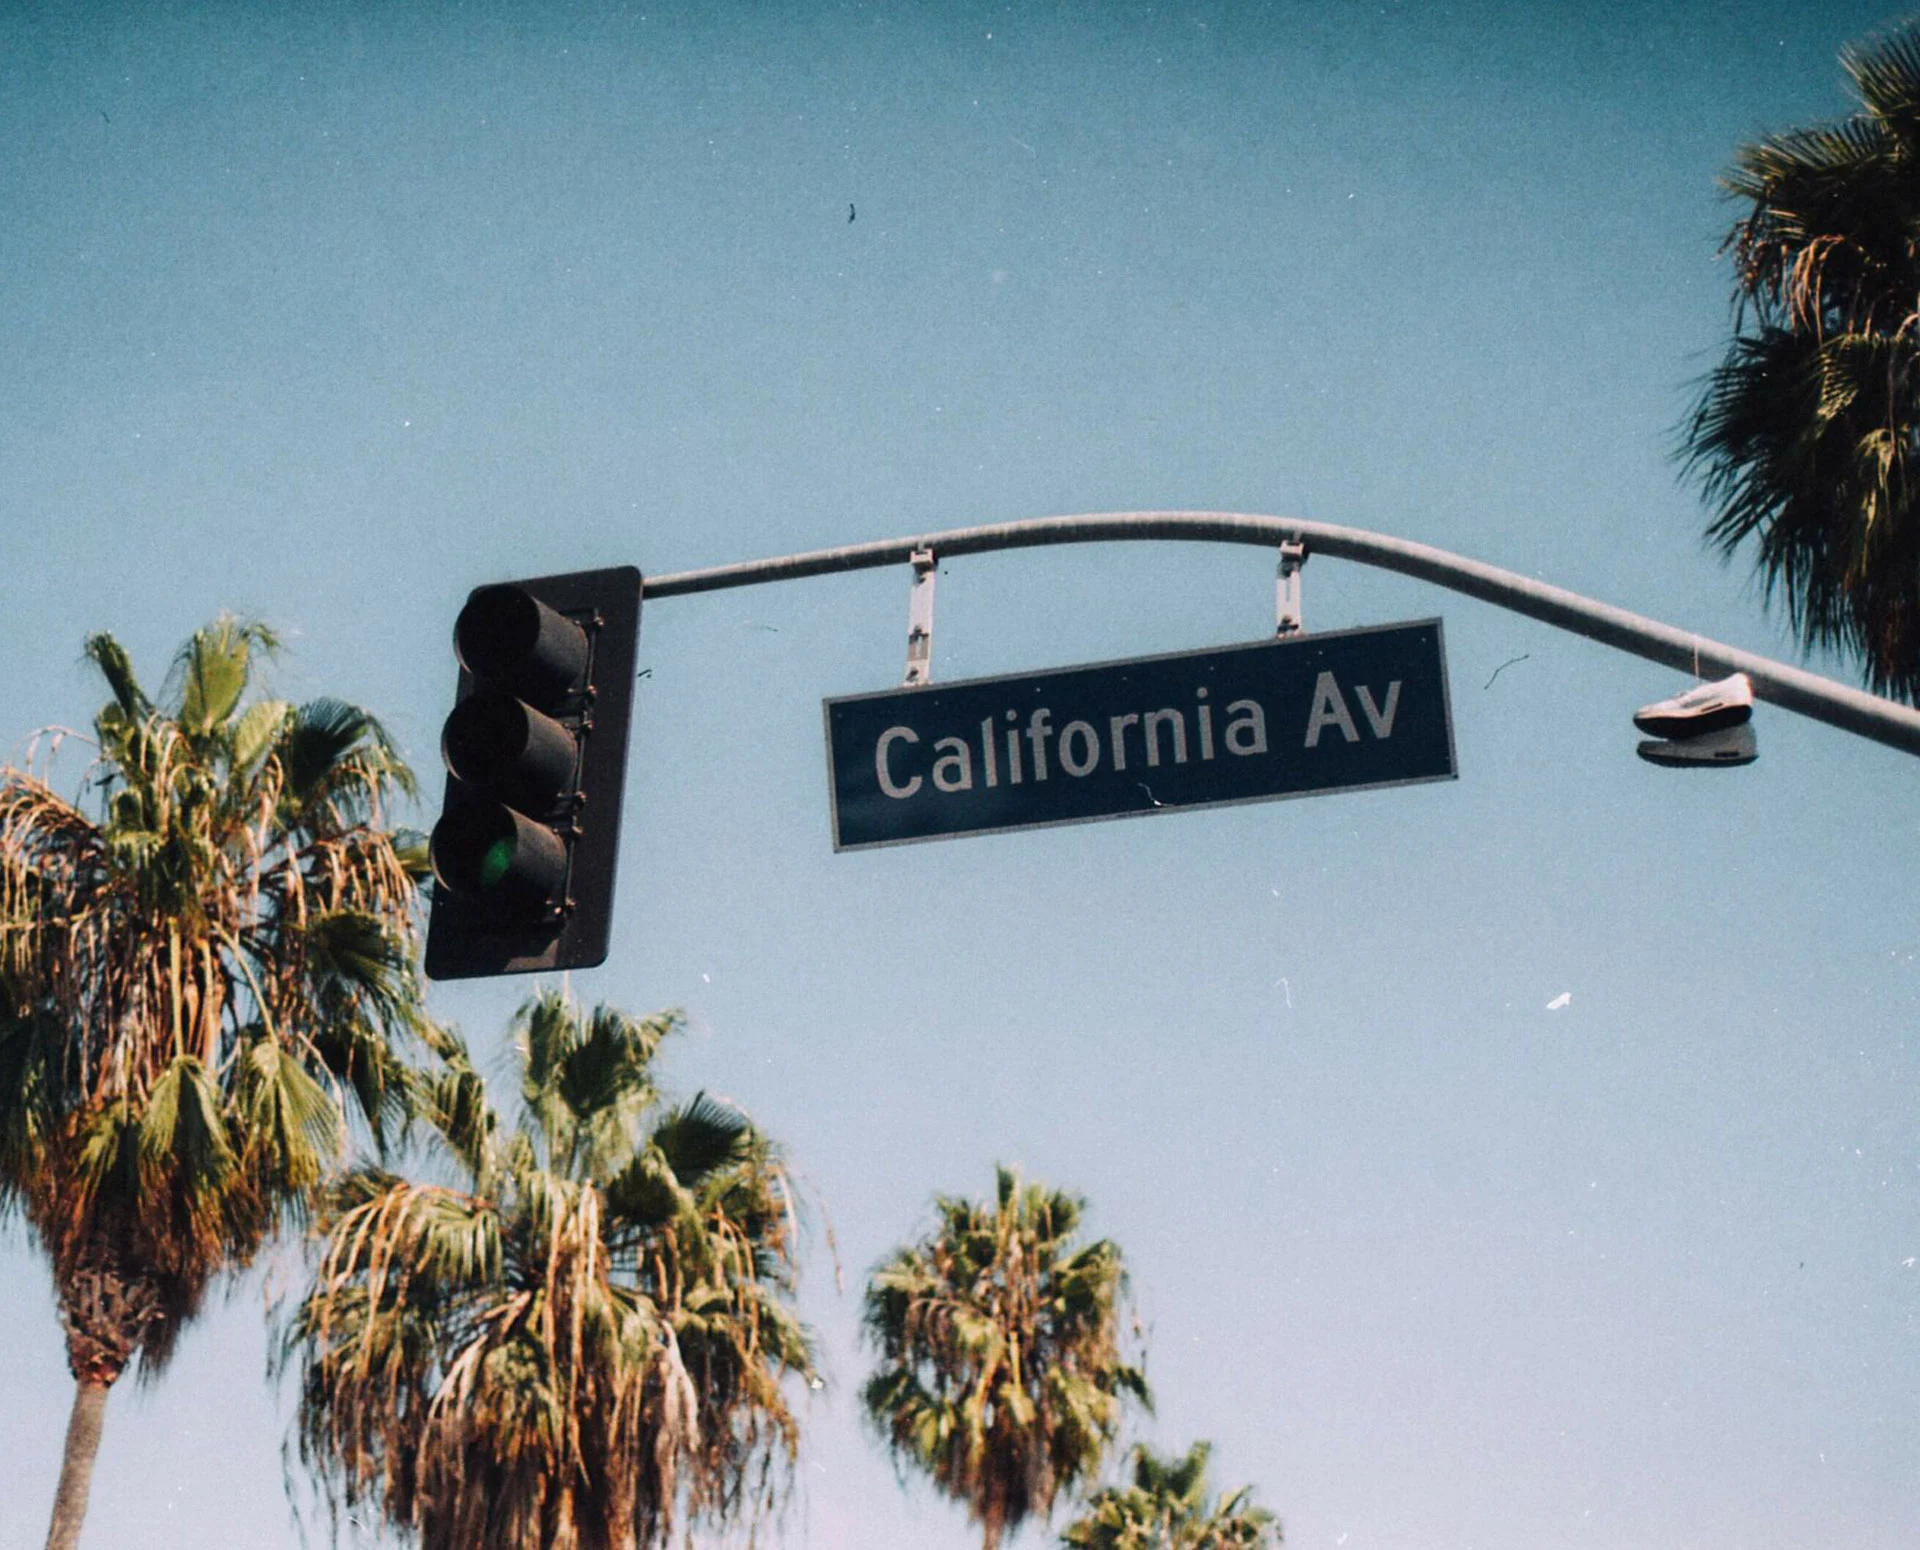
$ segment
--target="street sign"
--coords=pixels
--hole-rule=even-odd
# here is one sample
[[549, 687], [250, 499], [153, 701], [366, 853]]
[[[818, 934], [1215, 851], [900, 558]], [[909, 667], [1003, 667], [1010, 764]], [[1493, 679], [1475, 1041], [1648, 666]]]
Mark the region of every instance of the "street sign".
[[1434, 620], [1290, 637], [1208, 650], [828, 699], [824, 703], [834, 846], [838, 850], [1456, 778], [1441, 622]]

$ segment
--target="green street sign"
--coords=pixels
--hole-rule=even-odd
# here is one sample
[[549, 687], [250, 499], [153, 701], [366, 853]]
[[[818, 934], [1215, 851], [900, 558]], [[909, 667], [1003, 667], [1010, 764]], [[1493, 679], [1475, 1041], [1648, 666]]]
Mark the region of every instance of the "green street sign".
[[834, 844], [839, 850], [1448, 779], [1456, 776], [1441, 623], [1435, 620], [1280, 638], [1224, 648], [827, 699], [824, 703]]

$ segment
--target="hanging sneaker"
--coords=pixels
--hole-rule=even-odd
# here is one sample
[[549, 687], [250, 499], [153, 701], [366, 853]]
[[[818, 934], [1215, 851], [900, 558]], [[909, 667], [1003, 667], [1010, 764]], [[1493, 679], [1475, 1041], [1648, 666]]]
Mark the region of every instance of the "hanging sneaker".
[[1753, 695], [1751, 680], [1742, 672], [1727, 678], [1700, 686], [1665, 700], [1644, 706], [1632, 716], [1637, 729], [1652, 736], [1671, 739], [1686, 739], [1745, 724], [1752, 715]]
[[1753, 727], [1744, 723], [1694, 737], [1674, 740], [1650, 739], [1640, 742], [1636, 750], [1641, 760], [1665, 766], [1726, 765], [1735, 766], [1753, 763], [1757, 757], [1757, 744]]

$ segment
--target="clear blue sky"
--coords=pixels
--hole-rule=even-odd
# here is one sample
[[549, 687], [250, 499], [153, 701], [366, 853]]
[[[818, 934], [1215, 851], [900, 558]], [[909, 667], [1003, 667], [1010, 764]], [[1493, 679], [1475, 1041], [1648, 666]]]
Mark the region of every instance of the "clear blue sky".
[[[156, 681], [179, 640], [223, 608], [260, 614], [294, 637], [279, 689], [345, 695], [384, 715], [433, 786], [455, 611], [476, 582], [622, 562], [659, 572], [988, 520], [1172, 505], [1306, 516], [1430, 541], [1771, 655], [1791, 652], [1745, 572], [1710, 555], [1671, 456], [1675, 426], [1729, 326], [1718, 174], [1742, 138], [1845, 110], [1836, 50], [1894, 15], [1863, 3], [798, 5], [235, 4], [8, 6], [0, 17], [0, 745], [14, 758], [38, 725], [84, 725], [102, 696], [77, 660], [87, 631], [113, 629]], [[732, 1095], [785, 1143], [833, 1229], [816, 1233], [805, 1297], [833, 1382], [809, 1402], [800, 1494], [777, 1542], [828, 1550], [977, 1544], [960, 1510], [896, 1483], [855, 1417], [858, 1287], [871, 1264], [924, 1223], [931, 1192], [986, 1190], [996, 1159], [1082, 1192], [1130, 1261], [1161, 1410], [1143, 1434], [1166, 1449], [1210, 1436], [1222, 1483], [1254, 1482], [1298, 1550], [1735, 1550], [1814, 1543], [1905, 1550], [1920, 1514], [1920, 1143], [1915, 1131], [1919, 830], [1910, 758], [1763, 707], [1752, 769], [1676, 775], [1636, 761], [1629, 712], [1685, 679], [1474, 603], [1323, 558], [1304, 577], [1311, 628], [1445, 615], [1461, 779], [1438, 785], [837, 856], [830, 849], [819, 700], [897, 682], [906, 634], [906, 569], [649, 605], [613, 959], [574, 988], [637, 1010], [682, 1005], [692, 1022], [668, 1075]], [[87, 1537], [97, 1547], [292, 1546], [256, 1278], [193, 1330], [162, 1386], [113, 1396]], [[1060, 550], [953, 561], [941, 579], [934, 670], [948, 678], [1251, 640], [1271, 628], [1272, 557], [1187, 545]], [[41, 1544], [70, 1391], [45, 1272], [17, 1231], [0, 1250], [0, 1550]], [[526, 983], [436, 989], [435, 1007], [491, 1052]]]

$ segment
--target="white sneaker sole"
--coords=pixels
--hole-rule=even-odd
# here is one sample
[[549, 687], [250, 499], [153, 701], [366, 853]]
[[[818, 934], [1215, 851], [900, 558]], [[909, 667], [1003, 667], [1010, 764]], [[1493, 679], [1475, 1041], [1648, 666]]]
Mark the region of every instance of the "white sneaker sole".
[[1734, 766], [1750, 764], [1757, 759], [1757, 743], [1752, 725], [1742, 723], [1696, 737], [1692, 736], [1678, 740], [1652, 739], [1641, 742], [1636, 750], [1639, 757], [1647, 762], [1668, 767], [1721, 765]]

